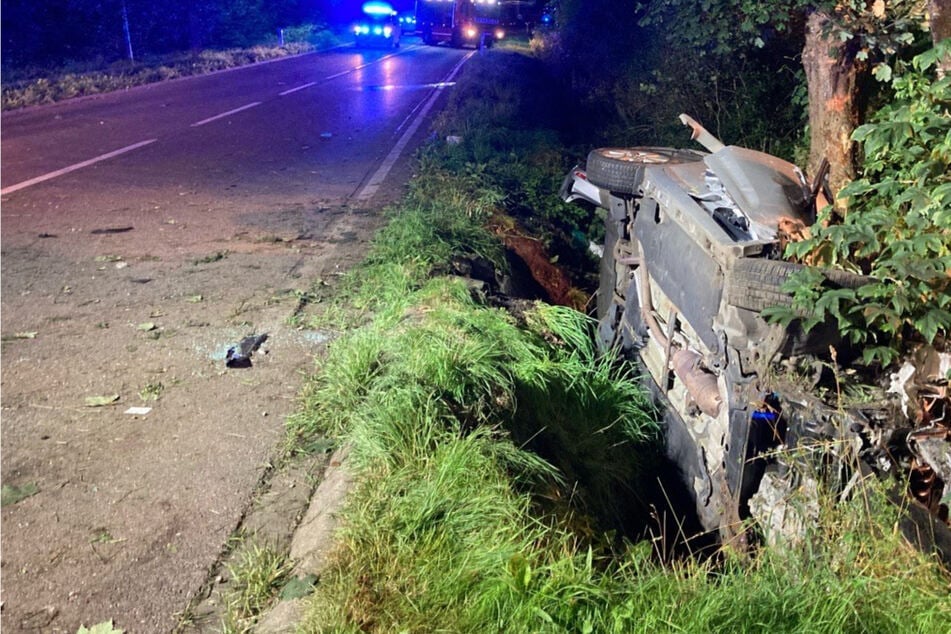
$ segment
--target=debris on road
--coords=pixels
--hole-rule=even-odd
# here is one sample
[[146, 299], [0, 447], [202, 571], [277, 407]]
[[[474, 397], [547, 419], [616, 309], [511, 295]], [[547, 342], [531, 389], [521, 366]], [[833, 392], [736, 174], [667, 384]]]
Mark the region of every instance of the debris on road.
[[89, 396], [85, 398], [85, 405], [88, 407], [100, 407], [112, 404], [118, 401], [120, 397], [117, 393], [110, 395], [105, 395]]
[[90, 232], [93, 235], [103, 235], [123, 233], [128, 232], [133, 230], [133, 226], [125, 226], [123, 227], [117, 227], [101, 228], [95, 229]]
[[127, 409], [124, 413], [130, 415], [140, 415], [144, 416], [150, 413], [152, 409], [151, 407], [140, 407], [134, 406]]
[[251, 356], [268, 338], [268, 334], [264, 333], [259, 335], [251, 335], [242, 339], [239, 344], [228, 349], [226, 356], [226, 366], [232, 368], [245, 368], [252, 367]]
[[32, 496], [39, 492], [38, 485], [34, 482], [30, 482], [20, 486], [4, 484], [0, 493], [0, 506], [4, 507], [15, 504], [24, 499]]

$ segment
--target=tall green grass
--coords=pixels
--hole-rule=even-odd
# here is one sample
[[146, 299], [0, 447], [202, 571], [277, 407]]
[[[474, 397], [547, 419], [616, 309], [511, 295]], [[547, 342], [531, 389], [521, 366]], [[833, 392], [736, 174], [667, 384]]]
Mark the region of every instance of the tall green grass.
[[[479, 302], [462, 279], [448, 277], [420, 278], [415, 257], [386, 266], [386, 278], [393, 286], [368, 322], [335, 340], [308, 388], [305, 409], [293, 426], [301, 438], [322, 431], [350, 444], [358, 483], [348, 501], [335, 562], [319, 583], [302, 631], [464, 632], [942, 632], [949, 617], [948, 580], [936, 565], [911, 549], [892, 527], [898, 517], [873, 487], [865, 497], [839, 503], [830, 493], [823, 498], [823, 522], [800, 547], [764, 551], [749, 561], [658, 563], [650, 542], [610, 549], [588, 531], [571, 491], [594, 507], [624, 487], [635, 487], [651, 476], [656, 428], [642, 393], [614, 359], [597, 357], [586, 317], [567, 309], [538, 305], [519, 319]], [[581, 458], [554, 466], [524, 447], [538, 445]], [[409, 214], [394, 213], [391, 223], [420, 226]]]

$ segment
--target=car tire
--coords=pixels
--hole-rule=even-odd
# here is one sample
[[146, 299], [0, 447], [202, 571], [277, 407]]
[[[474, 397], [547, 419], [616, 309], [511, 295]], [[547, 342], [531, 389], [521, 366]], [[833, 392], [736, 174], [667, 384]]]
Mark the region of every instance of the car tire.
[[426, 28], [422, 31], [421, 36], [422, 42], [427, 45], [433, 45], [433, 41], [432, 32], [430, 28]]
[[667, 148], [645, 147], [617, 148], [608, 147], [592, 150], [587, 156], [586, 173], [589, 181], [596, 186], [621, 194], [636, 194], [643, 178], [644, 169], [648, 166], [677, 164], [697, 161], [703, 159], [703, 154], [689, 150], [682, 150]]
[[[792, 305], [792, 296], [781, 289], [784, 283], [795, 273], [806, 267], [800, 263], [754, 258], [740, 258], [735, 262], [726, 291], [726, 301], [730, 305], [758, 312], [770, 307]], [[832, 285], [842, 288], [857, 288], [873, 281], [868, 277], [840, 270], [825, 269], [823, 273]]]

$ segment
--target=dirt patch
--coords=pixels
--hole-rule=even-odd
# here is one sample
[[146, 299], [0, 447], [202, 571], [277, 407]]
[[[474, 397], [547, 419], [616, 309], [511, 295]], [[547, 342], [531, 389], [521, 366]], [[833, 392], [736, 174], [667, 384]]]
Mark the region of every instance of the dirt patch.
[[[2, 257], [2, 482], [12, 490], [35, 491], [32, 495], [10, 497], [2, 510], [3, 631], [69, 632], [110, 619], [119, 627], [136, 632], [169, 631], [179, 626], [192, 599], [204, 588], [232, 533], [246, 518], [264, 479], [285, 474], [273, 468], [282, 448], [284, 418], [295, 410], [301, 380], [332, 333], [303, 330], [288, 323], [304, 292], [316, 278], [330, 281], [361, 258], [378, 216], [338, 206], [259, 211], [248, 205], [238, 215], [219, 209], [176, 221], [99, 221], [91, 211], [64, 219], [45, 215], [40, 225], [5, 212]], [[227, 368], [226, 352], [246, 335], [268, 333], [268, 340], [252, 354], [250, 368]], [[283, 534], [300, 511], [287, 507], [272, 513], [284, 523]], [[320, 465], [310, 465], [310, 483]]]

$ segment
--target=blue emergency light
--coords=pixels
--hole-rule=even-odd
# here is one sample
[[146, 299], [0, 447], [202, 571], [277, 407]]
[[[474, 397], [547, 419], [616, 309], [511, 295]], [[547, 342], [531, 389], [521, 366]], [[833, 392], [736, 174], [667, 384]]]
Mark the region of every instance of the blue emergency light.
[[362, 9], [365, 14], [373, 16], [385, 16], [394, 15], [396, 12], [389, 3], [376, 0], [371, 1], [363, 4]]

